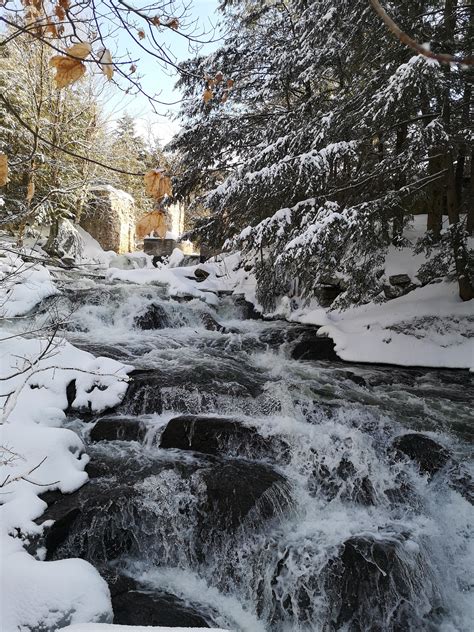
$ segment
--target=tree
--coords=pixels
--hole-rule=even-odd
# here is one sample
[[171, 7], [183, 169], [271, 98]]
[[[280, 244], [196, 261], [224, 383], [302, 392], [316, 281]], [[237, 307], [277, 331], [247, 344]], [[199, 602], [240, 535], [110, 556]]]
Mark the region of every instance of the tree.
[[[200, 189], [207, 191], [200, 199], [210, 210], [210, 216], [197, 224], [195, 233], [219, 246], [229, 237], [256, 266], [262, 301], [271, 304], [273, 293], [283, 293], [296, 276], [303, 296], [311, 297], [321, 283], [337, 280], [345, 290], [336, 304], [358, 303], [382, 298], [384, 254], [390, 243], [401, 244], [403, 228], [411, 213], [423, 210], [428, 213], [427, 245], [443, 250], [444, 260], [455, 266], [462, 299], [472, 297], [464, 225], [465, 199], [453, 198], [456, 185], [460, 193], [468, 171], [469, 117], [462, 103], [468, 89], [468, 71], [458, 65], [451, 68], [421, 56], [415, 56], [391, 36], [368, 3], [344, 0], [336, 8], [330, 0], [314, 3], [303, 0], [270, 3], [256, 0], [243, 3], [225, 1], [222, 6], [228, 37], [215, 54], [187, 61], [180, 82], [186, 101], [181, 112], [183, 131], [170, 146], [183, 154], [182, 176], [176, 179], [175, 190], [183, 198]], [[470, 8], [456, 3], [427, 0], [415, 4], [402, 0], [391, 4], [394, 18], [418, 40], [435, 42], [443, 50], [467, 51], [470, 39]], [[442, 218], [449, 215], [451, 229], [443, 232]], [[206, 85], [195, 78], [205, 74]]]

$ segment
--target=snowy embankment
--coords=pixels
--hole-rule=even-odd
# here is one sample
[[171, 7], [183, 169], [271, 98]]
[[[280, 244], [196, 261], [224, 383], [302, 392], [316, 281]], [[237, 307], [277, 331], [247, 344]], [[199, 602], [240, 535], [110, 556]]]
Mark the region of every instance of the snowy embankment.
[[[24, 548], [33, 543], [42, 530], [34, 521], [45, 511], [46, 503], [38, 497], [43, 492], [57, 489], [64, 493], [71, 493], [87, 482], [88, 477], [84, 470], [88, 460], [82, 442], [74, 432], [61, 427], [67, 408], [87, 408], [99, 412], [120, 402], [127, 388], [127, 372], [132, 368], [107, 358], [97, 358], [57, 338], [22, 337], [3, 326], [0, 335], [0, 404], [3, 422], [0, 428], [0, 491], [1, 513], [0, 529], [2, 610], [0, 628], [5, 632], [18, 632], [36, 629], [54, 630], [72, 623], [111, 621], [113, 616], [108, 586], [93, 567], [83, 560], [75, 559], [47, 562], [41, 560], [41, 550], [34, 558]], [[58, 293], [48, 270], [40, 266], [4, 258], [0, 275], [2, 317], [21, 317], [43, 298]], [[68, 400], [66, 388], [74, 379], [75, 383]]]

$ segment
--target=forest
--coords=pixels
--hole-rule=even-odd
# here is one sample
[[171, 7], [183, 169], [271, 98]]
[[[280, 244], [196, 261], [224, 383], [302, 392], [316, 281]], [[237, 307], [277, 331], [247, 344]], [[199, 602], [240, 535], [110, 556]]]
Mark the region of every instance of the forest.
[[474, 344], [474, 2], [463, 0], [0, 0], [0, 627], [3, 632], [131, 632], [214, 629], [218, 632], [470, 632], [474, 627], [473, 584], [474, 465], [472, 455]]

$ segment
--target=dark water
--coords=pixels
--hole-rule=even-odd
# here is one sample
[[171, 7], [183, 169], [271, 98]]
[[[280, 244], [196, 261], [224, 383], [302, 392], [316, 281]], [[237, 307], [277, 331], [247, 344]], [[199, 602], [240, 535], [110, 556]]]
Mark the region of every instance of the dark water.
[[[245, 631], [465, 631], [474, 629], [472, 589], [472, 507], [468, 498], [473, 394], [468, 373], [349, 365], [337, 362], [292, 360], [294, 345], [315, 332], [301, 326], [244, 319], [245, 309], [226, 296], [215, 310], [197, 300], [181, 302], [167, 298], [165, 289], [91, 283], [67, 287], [53, 309], [68, 316], [67, 339], [81, 348], [130, 363], [138, 370], [123, 404], [111, 414], [140, 425], [139, 440], [90, 441], [91, 421], [71, 420], [70, 424], [89, 444], [91, 482], [80, 491], [81, 514], [52, 557], [81, 555], [101, 568], [114, 568], [140, 582], [140, 587], [172, 594], [195, 606], [210, 625]], [[416, 437], [408, 440], [408, 449], [423, 456], [422, 464], [394, 449], [398, 436], [420, 432], [438, 443], [418, 446]], [[168, 421], [183, 414], [200, 417], [177, 422], [165, 432]], [[224, 327], [224, 331], [210, 331], [211, 318]], [[139, 329], [151, 322], [157, 329]]]

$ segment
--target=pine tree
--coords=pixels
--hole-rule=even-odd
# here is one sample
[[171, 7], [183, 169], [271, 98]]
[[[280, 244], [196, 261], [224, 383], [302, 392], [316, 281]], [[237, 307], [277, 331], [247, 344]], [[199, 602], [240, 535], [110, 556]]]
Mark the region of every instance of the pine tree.
[[[183, 155], [182, 176], [177, 179], [175, 190], [184, 197], [199, 189], [207, 191], [200, 199], [210, 210], [210, 217], [196, 226], [198, 235], [219, 245], [232, 236], [231, 246], [240, 248], [251, 261], [258, 259], [257, 274], [263, 295], [271, 297], [280, 284], [282, 292], [296, 276], [304, 296], [312, 296], [321, 282], [336, 281], [345, 289], [337, 304], [358, 303], [382, 298], [384, 255], [389, 244], [401, 244], [403, 227], [413, 212], [428, 212], [426, 246], [439, 248], [448, 267], [454, 263], [463, 299], [471, 297], [463, 214], [467, 200], [461, 196], [463, 179], [468, 171], [469, 119], [467, 103], [470, 99], [466, 69], [445, 67], [405, 48], [388, 32], [367, 3], [350, 0], [314, 2], [223, 2], [224, 17], [229, 37], [215, 54], [189, 61], [185, 68], [189, 73], [180, 80], [186, 104], [182, 110], [183, 131], [171, 146]], [[451, 0], [414, 3], [403, 0], [391, 4], [391, 11], [403, 28], [417, 38], [460, 51], [469, 47], [469, 9]], [[442, 217], [447, 215], [451, 224], [449, 231], [443, 230]], [[206, 87], [195, 78], [205, 74], [208, 78]]]

